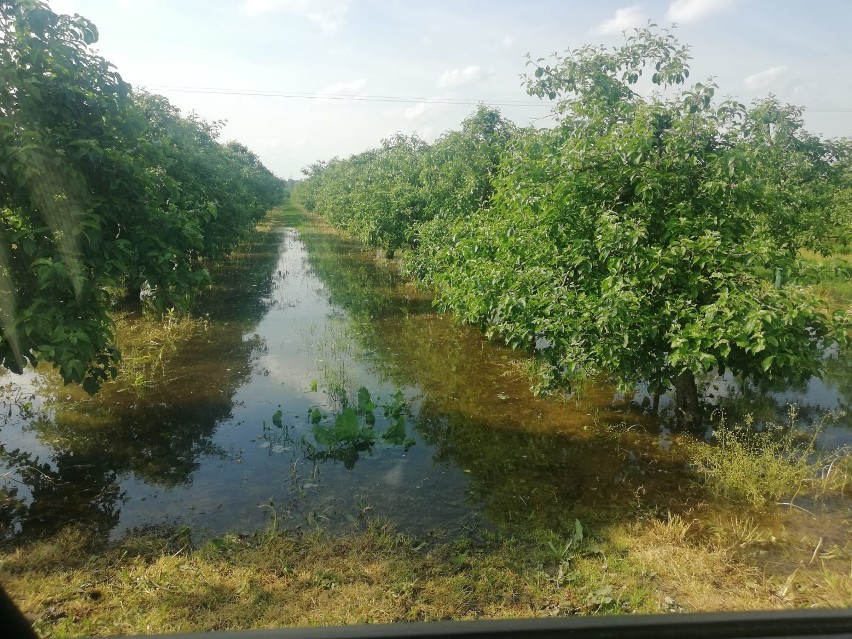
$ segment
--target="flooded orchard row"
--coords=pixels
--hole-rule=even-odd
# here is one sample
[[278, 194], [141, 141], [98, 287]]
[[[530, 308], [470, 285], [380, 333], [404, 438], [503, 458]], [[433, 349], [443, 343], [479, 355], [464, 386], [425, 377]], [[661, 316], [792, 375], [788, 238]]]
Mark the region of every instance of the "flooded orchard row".
[[[704, 490], [687, 465], [681, 438], [667, 431], [664, 420], [641, 410], [641, 394], [628, 403], [607, 386], [584, 388], [581, 398], [532, 397], [523, 354], [486, 342], [479, 332], [433, 310], [429, 299], [401, 278], [395, 264], [382, 262], [318, 222], [290, 210], [287, 217], [215, 273], [219, 285], [204, 295], [191, 323], [175, 320], [174, 334], [133, 336], [149, 343], [137, 377], [126, 375], [91, 399], [73, 387], [64, 387], [49, 373], [6, 378], [4, 421], [0, 430], [0, 533], [7, 538], [47, 535], [73, 522], [115, 538], [132, 529], [174, 524], [188, 526], [199, 536], [257, 529], [273, 519], [283, 528], [318, 524], [341, 529], [366, 517], [383, 516], [405, 532], [451, 536], [470, 527], [565, 526], [576, 520], [599, 522], [627, 518], [649, 505], [675, 511]], [[847, 359], [830, 360], [825, 381], [812, 380], [801, 388], [745, 390], [730, 382], [712, 384], [708, 392], [734, 416], [752, 413], [763, 419], [783, 417], [789, 403], [796, 403], [802, 424], [819, 421], [826, 412], [846, 409], [852, 400], [852, 366]], [[849, 415], [824, 428], [820, 445], [833, 448], [852, 442]], [[145, 326], [131, 319], [120, 324], [128, 334]]]

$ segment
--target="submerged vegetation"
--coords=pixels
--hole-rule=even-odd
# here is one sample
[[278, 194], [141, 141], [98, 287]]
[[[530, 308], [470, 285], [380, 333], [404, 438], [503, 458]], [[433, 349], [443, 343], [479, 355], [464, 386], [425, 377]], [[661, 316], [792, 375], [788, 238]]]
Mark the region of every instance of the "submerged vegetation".
[[[741, 425], [731, 426], [724, 421], [715, 428], [713, 444], [695, 443], [692, 448], [692, 463], [704, 480], [717, 494], [744, 499], [753, 506], [760, 506], [769, 501], [782, 502], [793, 505], [798, 496], [817, 498], [832, 495], [852, 494], [852, 450], [821, 451], [816, 448], [816, 439], [824, 422], [819, 423], [809, 432], [797, 427], [795, 420], [795, 407], [790, 406], [790, 424], [780, 425], [770, 422], [762, 424], [758, 430], [749, 415]], [[832, 419], [830, 413], [823, 420]]]

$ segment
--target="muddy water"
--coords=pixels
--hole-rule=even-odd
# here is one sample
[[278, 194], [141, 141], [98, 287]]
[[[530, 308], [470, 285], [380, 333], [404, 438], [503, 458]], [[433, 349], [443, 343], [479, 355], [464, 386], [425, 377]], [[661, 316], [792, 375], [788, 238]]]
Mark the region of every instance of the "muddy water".
[[[365, 517], [384, 516], [405, 531], [452, 535], [472, 526], [571, 526], [575, 517], [589, 523], [626, 518], [649, 506], [675, 510], [702, 492], [686, 466], [679, 438], [669, 434], [662, 421], [619, 397], [607, 386], [585, 389], [581, 398], [532, 398], [520, 354], [486, 342], [479, 333], [433, 311], [428, 300], [400, 278], [393, 264], [384, 264], [326, 228], [292, 213], [279, 226], [216, 274], [219, 285], [201, 300], [195, 315], [203, 320], [164, 360], [157, 378], [146, 384], [113, 383], [93, 399], [57, 385], [51, 375], [32, 373], [8, 386], [0, 430], [0, 533], [7, 537], [47, 534], [73, 522], [115, 537], [131, 529], [178, 523], [202, 535], [257, 529], [274, 518], [279, 526], [347, 527]], [[851, 403], [849, 362], [832, 361], [826, 380], [795, 389], [740, 389], [725, 383], [712, 390], [731, 412], [785, 413], [787, 402], [795, 400], [805, 423]], [[826, 427], [821, 441], [828, 447], [850, 442], [849, 417]]]

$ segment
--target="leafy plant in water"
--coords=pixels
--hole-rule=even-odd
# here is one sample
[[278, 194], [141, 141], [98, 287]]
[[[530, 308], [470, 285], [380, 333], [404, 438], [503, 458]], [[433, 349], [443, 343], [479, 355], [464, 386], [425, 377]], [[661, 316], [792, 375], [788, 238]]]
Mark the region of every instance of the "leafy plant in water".
[[403, 414], [407, 408], [407, 403], [400, 389], [398, 389], [394, 395], [392, 395], [388, 403], [383, 405], [383, 411], [386, 418], [397, 418], [403, 415]]
[[373, 413], [376, 407], [367, 388], [363, 386], [361, 386], [358, 391], [358, 414], [364, 414]]
[[317, 444], [326, 450], [315, 448], [308, 452], [308, 459], [337, 459], [343, 461], [347, 469], [353, 468], [355, 463], [360, 457], [361, 452], [370, 451], [375, 442], [376, 433], [372, 426], [366, 425], [362, 426], [357, 412], [354, 407], [349, 406], [336, 416], [334, 426], [316, 424], [312, 427], [311, 431]]
[[[348, 470], [353, 468], [362, 452], [370, 452], [380, 434], [374, 428], [376, 421], [375, 411], [377, 407], [368, 389], [362, 386], [357, 392], [357, 406], [346, 406], [335, 418], [333, 425], [322, 424], [323, 416], [318, 407], [312, 408], [308, 413], [309, 422], [313, 425], [311, 429], [316, 445], [309, 442], [303, 437], [302, 441], [308, 459], [314, 460], [335, 459], [343, 461]], [[398, 390], [387, 404], [382, 405], [385, 418], [391, 420], [391, 425], [381, 436], [383, 440], [393, 445], [403, 445], [406, 451], [415, 444], [415, 440], [407, 436], [405, 422], [406, 403], [402, 392]]]
[[272, 424], [275, 428], [267, 424], [266, 420], [263, 423], [263, 438], [266, 442], [261, 446], [269, 448], [269, 454], [285, 452], [290, 450], [294, 443], [289, 425], [283, 423], [283, 412], [279, 409], [272, 415]]
[[415, 444], [414, 439], [407, 437], [405, 419], [401, 414], [383, 434], [382, 438], [389, 443], [397, 445], [403, 445], [406, 451]]

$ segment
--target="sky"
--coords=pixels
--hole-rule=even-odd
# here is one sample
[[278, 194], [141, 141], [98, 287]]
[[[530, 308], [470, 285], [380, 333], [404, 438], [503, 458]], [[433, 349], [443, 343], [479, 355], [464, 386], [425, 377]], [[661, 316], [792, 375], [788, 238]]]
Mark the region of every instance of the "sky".
[[589, 44], [616, 46], [623, 41], [622, 31], [653, 21], [662, 26], [676, 25], [676, 36], [692, 48], [691, 81], [715, 80], [720, 94], [748, 103], [772, 92], [782, 101], [804, 107], [806, 128], [826, 137], [852, 136], [852, 0], [664, 0], [628, 1], [488, 0], [48, 0], [55, 12], [80, 14], [94, 22], [101, 34], [95, 50], [113, 64], [127, 82], [165, 96], [185, 113], [193, 112], [210, 121], [224, 121], [223, 141], [236, 139], [250, 147], [281, 178], [301, 178], [301, 169], [318, 160], [349, 156], [375, 146], [395, 132], [416, 133], [429, 142], [454, 128], [482, 102], [496, 106], [519, 126], [547, 126], [551, 104], [526, 95], [521, 77], [528, 72], [527, 53], [535, 59]]

